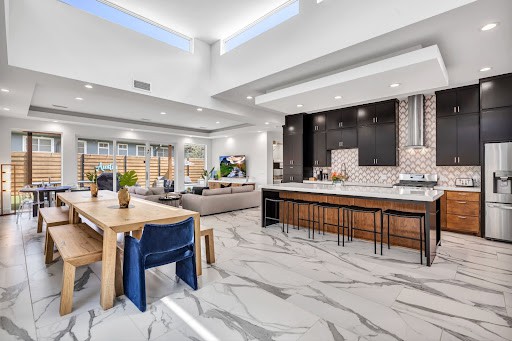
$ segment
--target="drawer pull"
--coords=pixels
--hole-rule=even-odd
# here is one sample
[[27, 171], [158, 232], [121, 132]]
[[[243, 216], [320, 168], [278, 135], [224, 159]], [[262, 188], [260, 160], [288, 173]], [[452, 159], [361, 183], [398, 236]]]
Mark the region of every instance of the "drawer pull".
[[458, 204], [467, 204], [467, 202], [463, 201], [457, 201]]
[[459, 219], [465, 219], [468, 217], [462, 216], [458, 216]]

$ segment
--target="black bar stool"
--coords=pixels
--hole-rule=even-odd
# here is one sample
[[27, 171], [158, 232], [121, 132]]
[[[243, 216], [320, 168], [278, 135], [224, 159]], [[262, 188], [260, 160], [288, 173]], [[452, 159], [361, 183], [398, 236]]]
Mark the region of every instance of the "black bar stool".
[[[287, 212], [286, 219], [287, 220], [286, 225], [286, 231], [288, 234], [289, 228], [289, 224], [288, 215], [290, 211], [290, 204], [291, 206], [292, 217], [291, 221], [292, 227], [294, 226], [295, 222], [295, 206], [302, 201], [295, 199], [284, 199], [284, 204], [286, 207]], [[300, 229], [300, 227], [297, 223], [297, 229]]]
[[283, 217], [282, 222], [282, 232], [284, 232], [285, 210], [284, 204], [284, 200], [283, 199], [279, 199], [265, 198], [264, 211], [264, 226], [266, 229], [267, 225], [267, 219], [270, 220], [279, 222], [280, 221], [279, 216], [276, 218], [267, 216], [267, 203], [270, 202], [274, 204], [274, 210], [279, 207], [280, 204], [283, 203], [283, 208], [282, 213]]
[[[345, 229], [349, 230], [347, 232], [347, 237], [349, 241], [350, 239], [350, 215], [348, 209], [351, 206], [340, 206], [340, 210], [342, 211], [342, 226], [341, 224], [342, 230], [342, 246], [344, 246], [345, 238]], [[338, 247], [340, 244], [340, 226], [338, 226], [338, 232], [337, 230], [338, 238]], [[347, 223], [348, 220], [348, 225]]]
[[[297, 228], [300, 229], [300, 221], [304, 221], [308, 222], [308, 238], [310, 238], [310, 229], [311, 225], [310, 212], [310, 207], [313, 203], [307, 201], [299, 200], [294, 200], [293, 204], [295, 208], [296, 205], [297, 207]], [[307, 219], [305, 218], [301, 218], [300, 215], [300, 208], [302, 207], [306, 205], [308, 214], [307, 215]]]
[[[313, 231], [313, 240], [314, 238], [314, 232], [315, 224], [318, 224], [318, 233], [322, 232], [325, 236], [325, 225], [337, 227], [338, 231], [338, 236], [339, 238], [340, 220], [340, 211], [344, 206], [328, 203], [314, 203], [312, 206], [312, 213]], [[336, 210], [337, 223], [335, 224], [325, 222], [325, 216], [327, 210]], [[315, 207], [317, 214], [318, 219], [315, 219]], [[322, 220], [320, 220], [320, 212], [322, 212]]]
[[[423, 242], [426, 241], [426, 231], [423, 227], [424, 225], [425, 213], [419, 212], [408, 212], [388, 209], [383, 212], [383, 216], [387, 216], [387, 229], [388, 249], [390, 249], [390, 236], [399, 238], [412, 240], [420, 242], [420, 263], [423, 264]], [[390, 234], [390, 216], [400, 217], [402, 218], [419, 219], [419, 239], [395, 234]], [[381, 246], [382, 244], [382, 236], [381, 238]], [[426, 244], [425, 246], [425, 253], [426, 251]]]
[[[374, 253], [377, 254], [377, 243], [376, 238], [377, 234], [381, 234], [381, 256], [382, 254], [382, 239], [383, 235], [382, 222], [382, 210], [379, 208], [374, 208], [355, 206], [349, 206], [344, 209], [350, 214], [349, 223], [349, 232], [352, 241], [353, 239], [354, 230], [369, 232], [374, 234]], [[373, 223], [374, 227], [373, 231], [353, 226], [353, 212], [368, 213], [373, 214]], [[379, 211], [381, 215], [381, 228], [380, 232], [377, 232], [376, 224], [377, 220], [376, 216]]]

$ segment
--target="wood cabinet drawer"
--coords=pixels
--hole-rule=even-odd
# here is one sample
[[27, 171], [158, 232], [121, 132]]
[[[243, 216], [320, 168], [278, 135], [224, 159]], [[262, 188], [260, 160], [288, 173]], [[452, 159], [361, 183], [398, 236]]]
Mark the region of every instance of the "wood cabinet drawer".
[[478, 217], [480, 212], [480, 203], [476, 201], [456, 200], [447, 200], [447, 213], [450, 214], [460, 215], [467, 216], [474, 216]]
[[463, 192], [447, 191], [447, 198], [448, 200], [467, 201], [474, 201], [479, 202], [480, 200], [480, 193], [472, 192]]
[[448, 229], [462, 232], [478, 234], [480, 227], [479, 221], [479, 217], [471, 216], [456, 215], [452, 214], [447, 214], [447, 227]]

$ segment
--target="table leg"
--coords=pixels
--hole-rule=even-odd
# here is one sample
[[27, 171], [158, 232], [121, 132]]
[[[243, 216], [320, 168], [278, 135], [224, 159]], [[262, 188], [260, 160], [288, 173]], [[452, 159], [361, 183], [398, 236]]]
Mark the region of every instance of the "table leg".
[[116, 249], [117, 233], [109, 228], [104, 229], [103, 242], [102, 268], [101, 283], [100, 304], [104, 310], [112, 308], [113, 306], [115, 295], [115, 285], [116, 263]]
[[62, 206], [62, 202], [59, 196], [57, 195], [59, 194], [56, 194], [57, 198], [56, 199], [56, 206], [58, 207]]
[[425, 224], [424, 228], [426, 232], [425, 246], [425, 250], [427, 258], [427, 266], [431, 266], [431, 259], [430, 238], [430, 230], [431, 226], [430, 221], [430, 203], [426, 202], [425, 205]]
[[195, 247], [196, 267], [197, 275], [200, 276], [202, 275], [202, 271], [201, 252], [201, 243], [200, 222], [200, 215], [198, 214], [193, 215], [194, 221], [194, 235]]

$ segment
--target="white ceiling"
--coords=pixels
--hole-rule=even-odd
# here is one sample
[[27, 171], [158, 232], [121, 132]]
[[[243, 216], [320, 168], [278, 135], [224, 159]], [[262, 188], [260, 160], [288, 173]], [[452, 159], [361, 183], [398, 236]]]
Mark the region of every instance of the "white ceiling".
[[[477, 83], [480, 78], [512, 72], [512, 0], [480, 0], [409, 26], [341, 50], [326, 56], [248, 83], [217, 95], [219, 98], [255, 106], [255, 101], [246, 99], [247, 94], [255, 97], [342, 71], [349, 70], [391, 54], [417, 46], [438, 45], [448, 73], [449, 83], [445, 88]], [[315, 98], [294, 98], [296, 104], [306, 101], [314, 102], [316, 110], [349, 106], [356, 102], [334, 99], [328, 91], [320, 91]], [[370, 102], [375, 100], [375, 93], [361, 89], [357, 102], [363, 101]], [[435, 89], [429, 88], [430, 79], [418, 73], [416, 76], [419, 83], [424, 82], [425, 89], [432, 89], [427, 92], [432, 94]], [[490, 22], [500, 22], [496, 29], [485, 32], [480, 31], [481, 26]], [[395, 88], [394, 96], [401, 98], [410, 90], [406, 87]], [[485, 66], [491, 66], [493, 70], [483, 73], [478, 71]], [[349, 94], [338, 93], [346, 99], [350, 98]], [[400, 78], [393, 82], [404, 82]], [[413, 79], [416, 74], [409, 74]]]
[[109, 0], [110, 2], [149, 19], [153, 21], [185, 35], [202, 40], [207, 43], [211, 44], [221, 39], [226, 38], [247, 26], [289, 0], [217, 0], [213, 1], [207, 0], [134, 0]]

